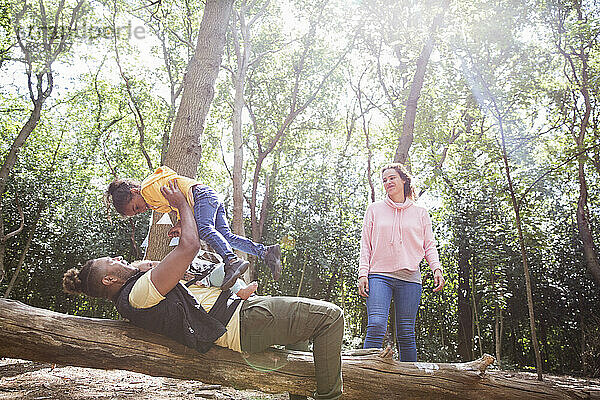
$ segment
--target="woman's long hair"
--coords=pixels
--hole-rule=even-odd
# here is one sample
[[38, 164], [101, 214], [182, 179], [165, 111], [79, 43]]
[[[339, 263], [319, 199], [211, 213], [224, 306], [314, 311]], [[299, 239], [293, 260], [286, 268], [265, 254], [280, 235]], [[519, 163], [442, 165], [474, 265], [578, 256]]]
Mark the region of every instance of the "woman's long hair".
[[404, 192], [405, 198], [408, 198], [412, 200], [416, 200], [416, 191], [412, 183], [412, 177], [405, 165], [401, 163], [389, 163], [384, 166], [381, 170], [381, 175], [385, 171], [389, 169], [394, 169], [400, 176], [405, 182], [404, 185]]

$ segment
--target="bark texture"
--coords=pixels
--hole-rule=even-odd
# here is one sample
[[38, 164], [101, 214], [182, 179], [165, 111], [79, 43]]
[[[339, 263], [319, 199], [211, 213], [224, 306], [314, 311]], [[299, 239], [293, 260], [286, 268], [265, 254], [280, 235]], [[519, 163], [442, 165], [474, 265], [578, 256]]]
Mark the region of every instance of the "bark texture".
[[[592, 35], [588, 38], [583, 32], [578, 32], [573, 38], [577, 41], [575, 45], [568, 45], [568, 35], [560, 36], [556, 44], [559, 52], [565, 59], [566, 65], [563, 72], [569, 81], [573, 81], [578, 87], [577, 92], [573, 91], [573, 118], [571, 126], [571, 133], [574, 139], [578, 157], [578, 179], [580, 192], [576, 212], [578, 232], [582, 241], [585, 262], [588, 270], [597, 285], [600, 286], [600, 262], [590, 223], [589, 212], [587, 206], [588, 196], [585, 172], [585, 165], [588, 158], [585, 149], [585, 137], [590, 125], [590, 119], [592, 112], [592, 92], [590, 92], [589, 59], [591, 50], [597, 43], [597, 35]], [[579, 23], [584, 24], [588, 17], [584, 13], [581, 2], [572, 2], [573, 10], [576, 14]], [[559, 32], [564, 32], [565, 19], [569, 13], [557, 13], [558, 18], [557, 25]], [[581, 97], [583, 101], [583, 105], [578, 104]]]
[[[315, 387], [312, 357], [310, 353], [273, 350], [250, 356], [216, 347], [204, 355], [161, 336], [138, 328], [124, 321], [104, 320], [71, 316], [28, 306], [16, 301], [1, 299], [0, 304], [0, 356], [103, 369], [122, 369], [158, 376], [199, 380], [205, 383], [214, 383], [275, 393], [292, 391], [299, 394], [310, 395]], [[343, 356], [344, 399], [431, 399], [513, 399], [517, 398], [538, 399], [556, 399], [599, 398], [598, 393], [584, 393], [552, 386], [541, 382], [510, 379], [485, 373], [486, 368], [494, 361], [488, 354], [476, 361], [456, 364], [428, 363], [400, 363], [388, 358], [380, 358], [375, 350], [357, 350]], [[275, 366], [267, 370], [255, 367], [260, 364]]]
[[200, 141], [204, 128], [204, 123], [214, 96], [214, 87], [221, 63], [226, 33], [232, 9], [233, 0], [207, 0], [204, 10], [194, 55], [190, 61], [184, 78], [181, 102], [174, 121], [168, 150], [164, 161], [166, 165], [178, 171], [181, 175], [195, 177], [201, 156], [201, 148]]
[[418, 100], [423, 86], [427, 65], [431, 55], [435, 42], [435, 35], [443, 17], [442, 12], [435, 17], [430, 30], [430, 34], [422, 49], [416, 64], [416, 70], [411, 85], [409, 94], [406, 103], [406, 109], [403, 121], [403, 129], [398, 144], [394, 158], [394, 162], [406, 163], [408, 159], [408, 153], [414, 137], [414, 126], [416, 117]]
[[580, 92], [584, 99], [585, 109], [583, 117], [580, 123], [579, 132], [575, 139], [577, 151], [581, 154], [578, 158], [578, 178], [580, 190], [576, 213], [578, 230], [582, 241], [585, 261], [589, 272], [592, 276], [598, 286], [600, 286], [600, 263], [592, 232], [587, 205], [588, 196], [587, 185], [585, 174], [585, 162], [587, 157], [584, 151], [585, 146], [584, 142], [586, 132], [588, 128], [592, 107], [590, 95], [588, 88], [589, 84], [587, 56], [583, 56], [584, 52], [582, 49], [581, 54], [582, 67], [581, 70], [581, 85]]
[[[181, 102], [174, 121], [168, 148], [164, 160], [164, 164], [175, 170], [181, 175], [191, 177], [196, 177], [201, 155], [200, 139], [203, 132], [205, 120], [214, 96], [214, 87], [221, 63], [227, 29], [232, 9], [233, 0], [207, 0], [199, 30], [198, 38], [194, 55], [190, 61], [183, 82], [183, 89], [181, 97]], [[146, 259], [160, 260], [170, 251], [167, 233], [170, 227], [166, 225], [156, 225], [155, 223], [162, 215], [153, 215], [153, 223], [150, 230], [149, 245], [146, 255]]]
[[470, 280], [471, 270], [469, 263], [469, 251], [466, 247], [469, 245], [463, 240], [459, 247], [458, 270], [458, 280], [459, 284], [458, 291], [458, 353], [462, 360], [469, 360], [473, 358], [473, 344], [474, 340], [473, 327], [473, 312], [470, 301], [472, 293], [471, 292]]

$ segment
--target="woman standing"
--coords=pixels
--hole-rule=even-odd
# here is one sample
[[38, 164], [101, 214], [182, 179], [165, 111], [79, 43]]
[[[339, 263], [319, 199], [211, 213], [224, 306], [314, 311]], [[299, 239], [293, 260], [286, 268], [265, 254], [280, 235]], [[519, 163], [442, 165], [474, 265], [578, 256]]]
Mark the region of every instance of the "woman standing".
[[419, 265], [424, 256], [434, 274], [435, 292], [442, 289], [445, 282], [432, 230], [432, 224], [427, 210], [414, 204], [415, 194], [410, 175], [404, 165], [397, 163], [385, 165], [382, 170], [382, 181], [387, 195], [385, 200], [371, 203], [366, 210], [362, 232], [361, 248], [358, 278], [358, 290], [360, 295], [366, 298], [368, 318], [367, 333], [363, 348], [380, 348], [386, 331], [390, 304], [393, 296], [395, 307], [396, 334], [400, 355], [400, 361], [416, 361], [415, 321], [422, 290]]

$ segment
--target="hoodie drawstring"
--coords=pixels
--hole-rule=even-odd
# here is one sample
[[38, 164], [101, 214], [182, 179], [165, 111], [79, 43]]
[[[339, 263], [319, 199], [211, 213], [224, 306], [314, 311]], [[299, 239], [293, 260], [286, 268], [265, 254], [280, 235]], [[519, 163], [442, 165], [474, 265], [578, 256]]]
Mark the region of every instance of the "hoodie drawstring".
[[392, 228], [392, 233], [390, 241], [390, 245], [394, 246], [393, 245], [395, 241], [395, 235], [397, 223], [398, 208], [394, 208], [394, 218]]
[[396, 233], [399, 229], [399, 244], [403, 244], [403, 219], [404, 209], [412, 205], [411, 201], [407, 199], [402, 205], [395, 204], [388, 196], [384, 201], [394, 209], [394, 217], [392, 229], [392, 234], [390, 240], [390, 244], [392, 247], [395, 243]]

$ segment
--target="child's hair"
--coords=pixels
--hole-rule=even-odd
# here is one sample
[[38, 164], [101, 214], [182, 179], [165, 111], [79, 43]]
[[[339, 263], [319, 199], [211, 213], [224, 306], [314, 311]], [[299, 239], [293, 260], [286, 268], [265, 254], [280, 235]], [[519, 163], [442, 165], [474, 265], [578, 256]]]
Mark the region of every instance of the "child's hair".
[[405, 182], [404, 185], [404, 192], [405, 198], [408, 198], [412, 200], [416, 200], [416, 191], [412, 183], [412, 177], [405, 165], [400, 163], [390, 163], [386, 165], [381, 169], [381, 175], [388, 169], [394, 169], [400, 176]]
[[84, 294], [91, 297], [96, 297], [107, 298], [106, 289], [102, 283], [101, 268], [94, 268], [93, 265], [96, 260], [89, 260], [80, 269], [76, 268], [72, 268], [65, 272], [63, 276], [63, 290], [68, 293], [73, 294]]
[[132, 200], [133, 196], [130, 189], [138, 189], [142, 188], [138, 182], [127, 179], [116, 179], [110, 183], [105, 193], [105, 201], [108, 211], [111, 202], [118, 213], [125, 216], [124, 207]]

